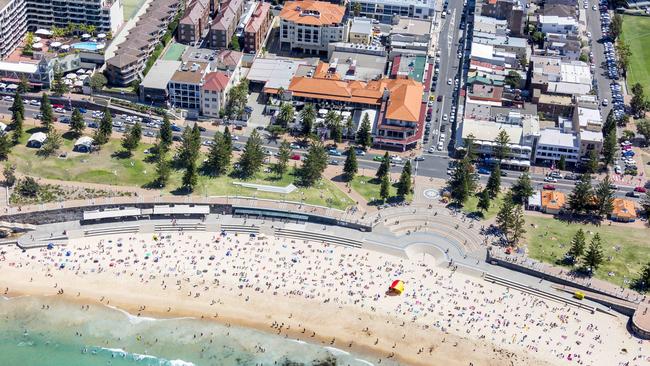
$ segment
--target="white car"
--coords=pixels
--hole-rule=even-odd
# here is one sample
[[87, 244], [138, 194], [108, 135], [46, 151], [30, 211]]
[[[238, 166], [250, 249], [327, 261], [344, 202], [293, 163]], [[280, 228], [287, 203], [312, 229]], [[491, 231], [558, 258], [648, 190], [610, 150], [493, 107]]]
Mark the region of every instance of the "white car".
[[392, 163], [399, 164], [403, 162], [404, 160], [400, 157], [395, 155], [390, 158], [390, 159]]
[[434, 147], [430, 147], [428, 150], [428, 153], [434, 153], [435, 151]]
[[40, 106], [41, 102], [40, 104], [40, 101], [36, 100], [31, 100], [30, 99], [29, 104], [35, 106]]
[[448, 119], [448, 115], [446, 114], [444, 114], [442, 118], [444, 120], [442, 121], [447, 121]]
[[597, 10], [597, 6], [595, 5], [593, 5], [592, 8], [593, 11], [596, 11]]
[[452, 84], [452, 79], [450, 79], [452, 78], [448, 79], [447, 84], [450, 85]]
[[553, 177], [549, 176], [546, 176], [544, 179], [545, 182], [556, 183], [557, 183], [557, 179]]
[[437, 147], [438, 150], [441, 151], [443, 150], [444, 146], [443, 141], [439, 141]]
[[65, 109], [61, 108], [56, 108], [55, 107], [54, 112], [59, 113], [64, 113], [66, 112]]

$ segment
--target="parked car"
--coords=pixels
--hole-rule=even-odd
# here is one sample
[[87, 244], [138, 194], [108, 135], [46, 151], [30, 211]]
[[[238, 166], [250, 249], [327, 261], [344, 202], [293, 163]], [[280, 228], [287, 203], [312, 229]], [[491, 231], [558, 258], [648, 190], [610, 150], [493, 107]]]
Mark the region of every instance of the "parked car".
[[374, 156], [372, 159], [373, 161], [382, 162], [383, 160], [383, 156], [382, 156], [376, 155], [378, 156]]
[[173, 131], [180, 132], [182, 130], [181, 127], [175, 124], [172, 124], [171, 126], [171, 130]]
[[334, 156], [341, 156], [342, 154], [342, 153], [335, 149], [330, 149], [329, 151], [328, 149], [328, 154]]
[[547, 184], [543, 186], [543, 189], [546, 190], [555, 190], [556, 188], [555, 186], [550, 184]]
[[329, 164], [332, 165], [339, 165], [339, 162], [337, 160], [331, 159], [333, 160], [330, 160]]
[[646, 188], [641, 186], [638, 186], [634, 188], [634, 191], [637, 192], [642, 193], [646, 193], [647, 189]]
[[425, 159], [425, 157], [421, 155], [414, 158], [416, 159], [413, 160], [418, 161], [424, 161]]
[[557, 181], [557, 179], [553, 177], [549, 176], [546, 176], [544, 179], [545, 183], [546, 182], [556, 183]]
[[66, 124], [70, 123], [70, 117], [64, 116], [60, 118], [59, 117], [59, 122]]
[[627, 198], [628, 197], [639, 198], [640, 196], [640, 194], [633, 190], [634, 191], [630, 191], [626, 193]]
[[488, 169], [484, 167], [480, 167], [478, 170], [478, 173], [481, 174], [487, 175], [491, 174], [491, 171]]
[[78, 111], [83, 114], [87, 113], [87, 110], [84, 108], [78, 108]]
[[298, 154], [293, 154], [291, 157], [292, 160], [300, 160], [301, 158], [302, 157]]

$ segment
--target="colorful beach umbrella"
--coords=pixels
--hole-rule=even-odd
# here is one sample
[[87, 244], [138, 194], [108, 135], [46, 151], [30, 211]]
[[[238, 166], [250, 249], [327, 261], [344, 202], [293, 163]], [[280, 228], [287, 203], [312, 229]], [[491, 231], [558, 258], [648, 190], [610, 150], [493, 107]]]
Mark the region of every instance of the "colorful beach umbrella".
[[397, 294], [402, 294], [404, 291], [404, 282], [400, 280], [394, 280], [389, 288], [389, 290]]

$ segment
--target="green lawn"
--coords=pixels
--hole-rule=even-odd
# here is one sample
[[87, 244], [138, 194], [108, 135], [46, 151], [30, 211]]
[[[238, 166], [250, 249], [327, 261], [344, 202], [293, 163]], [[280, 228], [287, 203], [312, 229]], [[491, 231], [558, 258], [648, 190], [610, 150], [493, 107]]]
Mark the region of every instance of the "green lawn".
[[[605, 261], [595, 274], [596, 277], [619, 285], [630, 286], [625, 280], [634, 280], [639, 274], [644, 265], [650, 261], [650, 229], [631, 228], [603, 225], [599, 227], [594, 225], [582, 224], [570, 224], [548, 217], [526, 216], [526, 232], [528, 253], [530, 257], [550, 263], [558, 265], [570, 247], [570, 241], [577, 230], [581, 228], [585, 231], [587, 244], [591, 241], [593, 234], [599, 233], [602, 239]], [[613, 277], [607, 274], [613, 271]]]
[[[106, 184], [121, 186], [146, 186], [154, 180], [155, 168], [153, 164], [143, 161], [146, 157], [143, 151], [152, 145], [141, 144], [130, 159], [113, 157], [113, 153], [120, 151], [120, 141], [116, 139], [103, 146], [101, 152], [90, 154], [72, 152], [73, 140], [64, 140], [64, 145], [61, 150], [69, 153], [65, 160], [55, 156], [44, 158], [36, 155], [37, 150], [25, 147], [24, 143], [13, 148], [10, 159], [20, 173], [51, 179]], [[225, 176], [213, 178], [201, 175], [194, 193], [198, 195], [216, 196], [233, 195], [262, 198], [297, 201], [340, 209], [344, 209], [353, 204], [352, 200], [331, 182], [323, 180], [313, 187], [305, 188], [301, 187], [286, 196], [278, 193], [262, 192], [232, 184], [240, 179]], [[245, 182], [278, 186], [285, 186], [294, 182], [295, 178], [292, 171], [281, 178], [271, 173], [260, 173]], [[182, 171], [174, 171], [164, 193], [171, 193], [180, 186]], [[25, 143], [29, 134], [25, 133]], [[204, 160], [202, 155], [199, 159]]]
[[145, 0], [123, 0], [123, 14], [124, 20], [125, 22], [132, 18], [143, 4]]
[[463, 206], [462, 210], [467, 213], [470, 213], [480, 215], [485, 219], [489, 219], [495, 216], [501, 207], [503, 195], [499, 194], [495, 199], [491, 200], [489, 208], [487, 212], [482, 212], [477, 209], [479, 198], [477, 195], [471, 195]]
[[[373, 177], [363, 176], [356, 175], [351, 183], [352, 189], [362, 196], [370, 203], [381, 203], [379, 192], [380, 192], [380, 182]], [[394, 184], [390, 186], [390, 193], [391, 197], [389, 200], [393, 197], [397, 198], [397, 189]], [[406, 197], [407, 202], [412, 199], [412, 195]]]
[[180, 60], [182, 55], [186, 48], [184, 45], [177, 43], [173, 42], [168, 48], [167, 51], [162, 57], [163, 60], [177, 61]]
[[637, 83], [642, 84], [647, 91], [650, 87], [650, 47], [647, 46], [650, 44], [650, 17], [625, 15], [623, 23], [623, 31], [621, 36], [621, 40], [629, 44], [631, 53], [630, 66], [627, 74], [628, 88]]

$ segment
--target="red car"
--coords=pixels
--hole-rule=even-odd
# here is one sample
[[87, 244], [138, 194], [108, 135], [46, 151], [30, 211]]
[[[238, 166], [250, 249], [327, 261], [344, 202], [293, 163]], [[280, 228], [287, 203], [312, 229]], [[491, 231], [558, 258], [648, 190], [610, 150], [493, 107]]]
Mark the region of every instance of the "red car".
[[65, 109], [65, 106], [61, 104], [52, 104], [52, 106], [51, 104], [52, 108], [56, 109], [57, 108]]
[[300, 160], [301, 158], [302, 157], [298, 154], [295, 154], [291, 156], [291, 159], [294, 160]]
[[555, 190], [556, 188], [555, 186], [550, 184], [547, 184], [543, 186], [543, 189], [546, 190]]
[[641, 193], [646, 193], [646, 188], [641, 186], [638, 186], [634, 188], [634, 191]]

